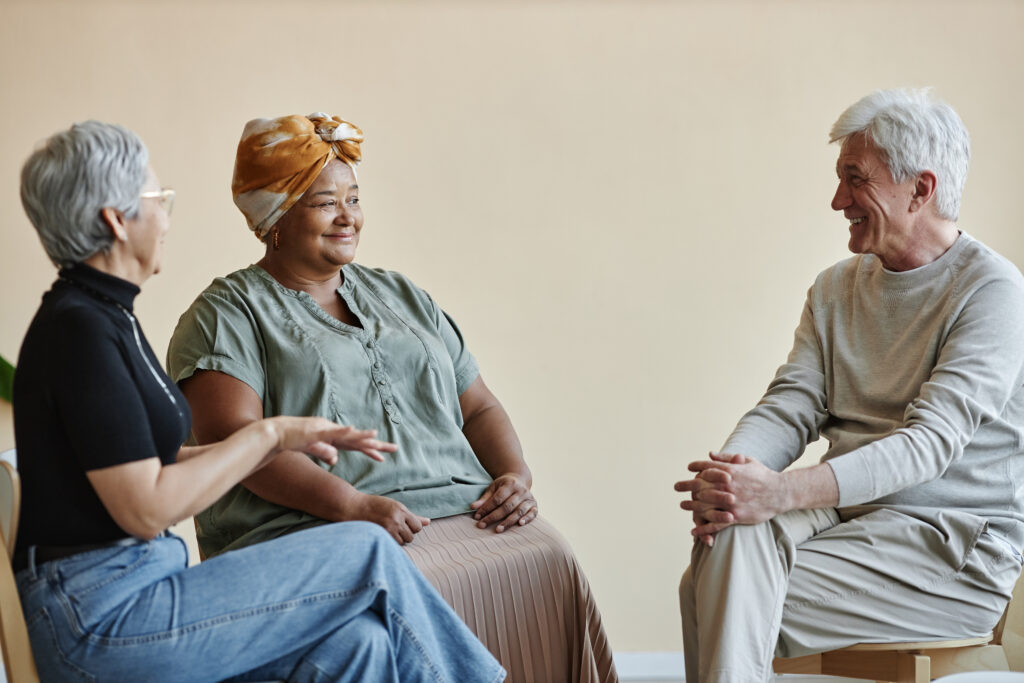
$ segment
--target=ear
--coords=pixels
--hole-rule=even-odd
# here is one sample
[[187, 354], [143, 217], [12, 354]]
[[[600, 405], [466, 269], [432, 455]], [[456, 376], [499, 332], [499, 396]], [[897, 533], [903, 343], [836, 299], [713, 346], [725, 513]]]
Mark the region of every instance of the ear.
[[104, 207], [100, 213], [101, 217], [110, 229], [114, 236], [115, 240], [127, 242], [127, 231], [125, 226], [123, 214], [115, 209], [108, 207]]
[[915, 212], [920, 210], [931, 202], [935, 195], [937, 184], [937, 178], [933, 171], [927, 170], [920, 173], [916, 178], [914, 182], [914, 190], [911, 200], [909, 210]]

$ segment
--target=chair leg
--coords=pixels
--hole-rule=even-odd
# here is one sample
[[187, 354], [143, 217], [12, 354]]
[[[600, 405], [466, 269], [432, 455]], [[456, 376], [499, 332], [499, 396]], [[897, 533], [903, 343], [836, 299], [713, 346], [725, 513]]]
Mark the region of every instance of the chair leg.
[[773, 662], [773, 669], [776, 674], [821, 674], [822, 658], [821, 653], [791, 658], [775, 658]]
[[901, 653], [897, 663], [897, 681], [893, 683], [929, 683], [931, 679], [931, 673], [930, 658], [926, 655], [905, 653]]

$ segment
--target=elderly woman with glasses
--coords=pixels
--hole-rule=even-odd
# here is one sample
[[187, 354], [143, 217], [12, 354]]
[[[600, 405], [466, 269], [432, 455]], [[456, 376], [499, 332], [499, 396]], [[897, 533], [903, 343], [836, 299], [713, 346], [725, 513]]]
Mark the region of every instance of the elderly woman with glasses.
[[234, 201], [266, 249], [261, 261], [213, 282], [180, 319], [168, 351], [169, 372], [190, 402], [195, 418], [194, 434], [200, 444], [222, 439], [267, 415], [314, 415], [373, 427], [399, 450], [382, 464], [344, 455], [327, 467], [297, 451], [287, 452], [235, 488], [196, 518], [200, 546], [206, 554], [219, 554], [331, 521], [368, 520], [387, 530], [517, 681], [615, 681], [609, 646], [589, 586], [567, 542], [539, 514], [522, 448], [505, 410], [486, 386], [457, 326], [429, 295], [401, 274], [354, 263], [364, 224], [355, 167], [360, 160], [361, 130], [340, 118], [317, 114], [250, 121], [238, 146], [232, 186]]
[[278, 679], [292, 681], [498, 681], [503, 670], [379, 526], [359, 522], [323, 526], [188, 567], [186, 545], [166, 528], [210, 505], [238, 482], [285, 453], [301, 452], [332, 466], [342, 448], [378, 462], [395, 448], [374, 435], [318, 417], [278, 417], [256, 420], [221, 441], [198, 447], [181, 447], [192, 426], [188, 403], [158, 364], [132, 310], [142, 283], [159, 270], [173, 192], [160, 187], [141, 140], [122, 127], [92, 121], [55, 135], [29, 157], [22, 172], [22, 203], [59, 275], [32, 322], [21, 350], [14, 388], [15, 430], [23, 487], [21, 521], [15, 556], [16, 579], [41, 680], [198, 681]]

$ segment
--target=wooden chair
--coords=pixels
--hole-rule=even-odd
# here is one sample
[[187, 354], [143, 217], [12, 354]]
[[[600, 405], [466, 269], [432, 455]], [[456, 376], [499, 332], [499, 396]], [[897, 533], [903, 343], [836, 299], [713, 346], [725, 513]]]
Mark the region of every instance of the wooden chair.
[[876, 644], [860, 644], [838, 650], [802, 657], [774, 660], [775, 673], [805, 673], [843, 676], [895, 683], [926, 683], [934, 678], [964, 672], [991, 671], [1024, 671], [1024, 574], [1015, 585], [1013, 598], [991, 636], [957, 640]]
[[16, 471], [6, 460], [0, 460], [0, 543], [6, 553], [0, 561], [0, 638], [7, 679], [11, 683], [40, 683], [30, 645], [25, 621], [15, 582], [11, 561], [15, 543], [20, 505], [20, 482]]

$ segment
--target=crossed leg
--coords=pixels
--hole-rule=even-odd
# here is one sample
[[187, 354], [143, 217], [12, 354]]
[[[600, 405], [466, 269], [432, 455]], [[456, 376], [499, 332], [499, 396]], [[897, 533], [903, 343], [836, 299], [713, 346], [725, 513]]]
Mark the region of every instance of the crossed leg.
[[1009, 547], [986, 532], [984, 519], [951, 511], [899, 511], [861, 508], [792, 511], [762, 524], [731, 527], [719, 533], [712, 549], [696, 543], [690, 565], [679, 586], [688, 682], [768, 681], [773, 656], [796, 656], [844, 647], [859, 642], [885, 642], [969, 637], [990, 632], [1008, 601], [1021, 565]]

